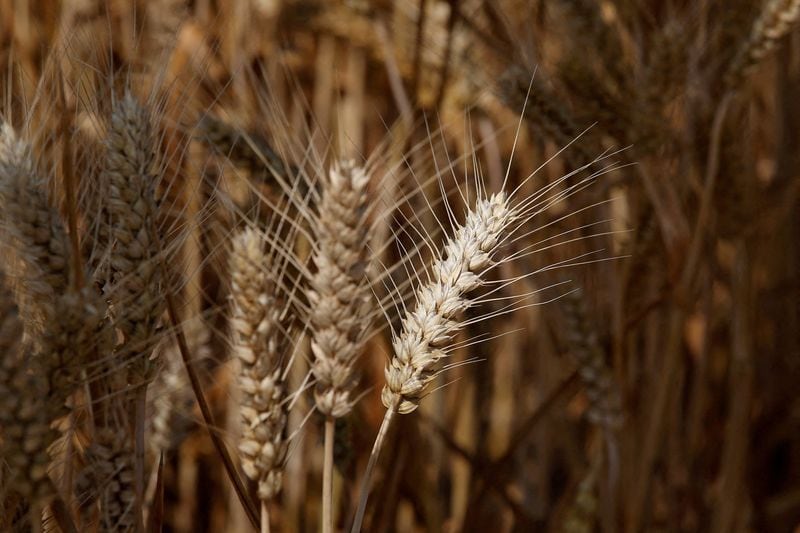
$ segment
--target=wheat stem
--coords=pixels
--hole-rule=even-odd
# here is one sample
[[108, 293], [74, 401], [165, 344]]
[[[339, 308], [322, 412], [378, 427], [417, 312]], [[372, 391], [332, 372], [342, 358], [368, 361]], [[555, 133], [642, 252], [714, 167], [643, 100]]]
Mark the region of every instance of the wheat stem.
[[261, 500], [260, 511], [260, 533], [270, 533], [270, 526], [269, 515], [268, 504], [267, 500]]
[[359, 498], [358, 507], [350, 533], [357, 533], [361, 531], [362, 524], [366, 508], [373, 472], [378, 458], [393, 420], [396, 409], [400, 402], [399, 396], [395, 401], [395, 404], [390, 407], [386, 411], [374, 443], [362, 481]]
[[325, 422], [324, 449], [323, 485], [322, 502], [322, 527], [323, 533], [333, 533], [333, 514], [332, 510], [333, 498], [333, 454], [335, 431], [335, 421], [333, 417], [327, 416]]

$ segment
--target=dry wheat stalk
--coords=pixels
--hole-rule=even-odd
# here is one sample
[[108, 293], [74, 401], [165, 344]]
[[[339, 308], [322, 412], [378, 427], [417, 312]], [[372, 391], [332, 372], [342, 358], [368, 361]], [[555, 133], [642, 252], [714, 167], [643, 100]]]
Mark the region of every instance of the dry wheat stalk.
[[777, 47], [781, 39], [789, 32], [800, 17], [800, 0], [769, 0], [764, 6], [759, 16], [754, 22], [748, 39], [741, 47], [730, 65], [725, 75], [725, 85], [730, 88], [735, 88], [750, 71], [757, 66], [759, 62]]
[[416, 290], [416, 307], [402, 319], [402, 331], [393, 341], [394, 354], [385, 372], [386, 382], [382, 392], [382, 400], [387, 409], [403, 414], [412, 412], [416, 409], [429, 384], [437, 376], [440, 360], [447, 356], [447, 347], [461, 327], [457, 316], [472, 304], [465, 295], [483, 285], [482, 275], [493, 265], [492, 257], [515, 215], [505, 194], [499, 193], [480, 201], [467, 216], [465, 222], [445, 244], [442, 256], [434, 262], [430, 269], [431, 281]]
[[241, 365], [238, 382], [241, 392], [241, 413], [243, 428], [239, 449], [241, 453], [243, 468], [247, 476], [258, 482], [258, 496], [263, 502], [272, 499], [280, 490], [283, 465], [286, 453], [285, 428], [287, 419], [280, 363], [280, 308], [275, 295], [276, 287], [269, 270], [270, 260], [264, 249], [264, 239], [255, 229], [246, 229], [233, 239], [231, 260], [232, 322], [234, 351]]
[[355, 385], [353, 366], [370, 324], [368, 303], [371, 295], [365, 274], [367, 186], [370, 174], [350, 161], [332, 167], [323, 190], [318, 219], [315, 224], [316, 251], [313, 258], [317, 271], [312, 280], [308, 295], [311, 311], [312, 349], [314, 356], [313, 372], [316, 379], [315, 398], [318, 411], [327, 416], [338, 417], [345, 416], [352, 408], [352, 392]]

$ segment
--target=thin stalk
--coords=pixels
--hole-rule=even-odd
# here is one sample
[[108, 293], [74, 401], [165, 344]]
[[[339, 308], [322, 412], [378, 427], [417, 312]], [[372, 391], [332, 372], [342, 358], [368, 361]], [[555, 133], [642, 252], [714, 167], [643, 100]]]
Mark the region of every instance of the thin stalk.
[[262, 500], [260, 510], [260, 521], [261, 525], [260, 530], [261, 533], [270, 533], [270, 528], [269, 515], [268, 504], [266, 500]]
[[400, 397], [394, 405], [387, 409], [375, 440], [369, 460], [363, 477], [358, 506], [354, 521], [351, 529], [351, 533], [360, 533], [367, 503], [373, 471], [395, 413]]
[[322, 496], [322, 529], [323, 533], [333, 533], [333, 513], [332, 509], [333, 497], [333, 455], [335, 431], [335, 419], [331, 416], [327, 416], [325, 422], [324, 449], [323, 491]]
[[[247, 490], [238, 473], [231, 457], [223, 441], [217, 433], [213, 415], [205, 397], [199, 377], [192, 364], [188, 345], [177, 311], [173, 295], [170, 291], [165, 291], [164, 297], [168, 313], [175, 335], [183, 363], [189, 377], [192, 388], [203, 418], [206, 428], [214, 446], [223, 463], [227, 475], [243, 507], [252, 526], [257, 530], [259, 529], [259, 516], [252, 501], [247, 494]], [[162, 260], [159, 264], [166, 279], [167, 270]], [[164, 250], [156, 232], [153, 237], [157, 240], [159, 250]]]
[[146, 382], [136, 389], [134, 401], [135, 430], [134, 451], [134, 484], [136, 508], [134, 511], [136, 518], [136, 525], [137, 531], [144, 532], [144, 519], [143, 515], [144, 503], [144, 471], [145, 451], [144, 447], [145, 419], [147, 384]]

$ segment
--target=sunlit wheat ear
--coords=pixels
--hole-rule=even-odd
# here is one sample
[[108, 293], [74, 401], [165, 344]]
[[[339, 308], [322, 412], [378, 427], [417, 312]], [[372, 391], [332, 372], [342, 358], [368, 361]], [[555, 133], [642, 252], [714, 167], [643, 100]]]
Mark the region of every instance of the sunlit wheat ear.
[[147, 113], [127, 92], [113, 107], [107, 141], [104, 179], [108, 187], [107, 207], [109, 216], [111, 244], [110, 263], [113, 279], [110, 297], [114, 322], [126, 338], [126, 350], [139, 355], [130, 370], [142, 378], [148, 378], [152, 370], [149, 360], [159, 319], [164, 309], [158, 247], [154, 234], [157, 223], [158, 206], [155, 198], [156, 177], [152, 174], [155, 170], [156, 145]]
[[308, 293], [312, 334], [311, 347], [314, 355], [313, 372], [316, 379], [315, 398], [318, 411], [327, 416], [342, 417], [352, 409], [352, 392], [355, 385], [353, 366], [370, 325], [369, 317], [371, 294], [365, 273], [366, 242], [367, 188], [370, 174], [350, 161], [333, 166], [324, 182], [318, 217], [314, 225], [316, 248], [313, 258], [317, 270], [311, 281], [311, 288]]
[[447, 356], [447, 347], [462, 326], [458, 315], [470, 306], [469, 293], [484, 284], [482, 277], [493, 262], [493, 256], [505, 233], [516, 217], [505, 194], [499, 193], [480, 201], [468, 214], [465, 221], [448, 240], [441, 255], [430, 267], [430, 280], [415, 291], [416, 305], [403, 317], [401, 332], [393, 340], [393, 356], [385, 371], [386, 383], [382, 392], [382, 401], [387, 408], [402, 414], [413, 412], [440, 369], [440, 361]]
[[728, 87], [735, 88], [750, 71], [765, 57], [777, 47], [781, 39], [790, 32], [800, 18], [800, 0], [767, 0], [758, 17], [753, 24], [749, 37], [739, 50], [734, 58], [725, 75], [725, 82]]
[[134, 474], [132, 460], [133, 450], [127, 432], [106, 427], [97, 431], [92, 442], [85, 452], [86, 466], [79, 472], [76, 482], [76, 492], [82, 507], [80, 512], [88, 518], [91, 514], [90, 509], [97, 501], [100, 505], [100, 525], [102, 531], [132, 531], [135, 525], [134, 511], [135, 495], [132, 490]]
[[240, 365], [238, 384], [241, 396], [241, 415], [243, 426], [239, 448], [243, 468], [246, 475], [257, 482], [259, 500], [269, 500], [279, 493], [286, 450], [285, 428], [287, 419], [285, 397], [280, 360], [281, 346], [280, 316], [281, 307], [276, 298], [276, 283], [271, 277], [271, 260], [264, 250], [265, 241], [258, 231], [248, 228], [233, 238], [230, 262], [232, 309], [231, 325], [234, 351]]

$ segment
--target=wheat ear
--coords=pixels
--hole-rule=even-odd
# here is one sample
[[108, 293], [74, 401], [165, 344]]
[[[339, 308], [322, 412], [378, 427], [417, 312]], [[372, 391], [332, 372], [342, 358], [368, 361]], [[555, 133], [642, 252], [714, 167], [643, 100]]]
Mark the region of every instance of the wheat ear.
[[233, 239], [231, 256], [232, 326], [234, 350], [240, 364], [238, 384], [240, 388], [243, 429], [239, 447], [244, 473], [258, 483], [258, 496], [262, 503], [262, 530], [270, 528], [266, 504], [279, 492], [286, 451], [285, 428], [287, 423], [280, 360], [280, 308], [275, 294], [276, 286], [269, 269], [271, 262], [264, 249], [264, 240], [257, 230], [247, 228]]
[[510, 225], [516, 220], [516, 213], [505, 194], [501, 192], [479, 201], [444, 246], [444, 253], [430, 266], [430, 280], [415, 291], [416, 306], [402, 318], [401, 333], [392, 340], [393, 356], [385, 371], [386, 383], [382, 392], [382, 401], [387, 410], [365, 472], [359, 504], [352, 529], [354, 533], [360, 531], [364, 515], [372, 472], [394, 413], [405, 414], [416, 410], [429, 385], [440, 371], [440, 361], [448, 355], [448, 347], [462, 326], [458, 316], [472, 304], [467, 294], [485, 284], [483, 277], [494, 264], [493, 257]]
[[157, 223], [158, 207], [156, 200], [156, 179], [154, 175], [156, 150], [154, 138], [146, 111], [131, 95], [126, 93], [115, 105], [111, 117], [111, 126], [108, 134], [106, 160], [104, 170], [108, 187], [108, 205], [112, 242], [110, 261], [113, 274], [111, 298], [115, 324], [124, 334], [127, 348], [138, 356], [132, 367], [133, 374], [143, 378], [150, 377], [151, 366], [148, 359], [154, 347], [154, 334], [164, 309], [161, 274], [158, 266], [159, 254], [153, 234]]
[[135, 493], [131, 488], [134, 483], [134, 466], [131, 460], [133, 451], [126, 431], [109, 427], [104, 427], [96, 431], [92, 443], [85, 452], [86, 465], [78, 476], [76, 489], [82, 503], [82, 512], [88, 514], [88, 506], [99, 494], [100, 506], [100, 524], [103, 531], [133, 531], [136, 525], [135, 512]]
[[40, 304], [51, 301], [54, 295], [63, 293], [69, 284], [67, 239], [61, 222], [57, 214], [50, 206], [45, 193], [40, 187], [43, 180], [36, 177], [29, 144], [18, 138], [10, 124], [4, 123], [0, 127], [0, 201], [3, 211], [3, 240], [9, 250], [15, 252], [16, 257], [4, 257], [6, 269], [11, 276], [19, 280], [18, 299], [24, 322], [44, 327]]
[[764, 6], [760, 14], [753, 24], [749, 37], [736, 54], [725, 75], [725, 83], [728, 88], [735, 88], [750, 71], [757, 66], [760, 61], [776, 48], [783, 37], [788, 34], [800, 17], [800, 0], [769, 0]]
[[146, 109], [139, 104], [128, 91], [113, 107], [106, 146], [106, 156], [103, 181], [108, 185], [108, 214], [111, 240], [110, 265], [112, 276], [111, 290], [109, 294], [114, 322], [124, 336], [124, 344], [117, 350], [127, 358], [132, 357], [132, 361], [127, 361], [128, 382], [136, 387], [132, 401], [135, 443], [135, 489], [137, 505], [136, 517], [140, 525], [142, 521], [141, 510], [143, 506], [145, 445], [144, 441], [147, 383], [154, 377], [156, 366], [151, 360], [155, 344], [157, 326], [165, 308], [159, 264], [160, 258], [155, 232], [158, 220], [158, 205], [156, 199], [156, 162], [157, 146]]
[[47, 474], [47, 469], [50, 461], [47, 448], [58, 435], [50, 426], [51, 419], [45, 407], [46, 397], [46, 383], [41, 374], [30, 371], [26, 364], [28, 350], [21, 349], [22, 325], [13, 296], [4, 279], [0, 279], [0, 375], [0, 425], [3, 431], [1, 449], [4, 462], [8, 467], [8, 475], [4, 482], [3, 491], [17, 493], [35, 507], [40, 506], [53, 494], [54, 488]]
[[353, 399], [351, 397], [356, 381], [353, 368], [366, 333], [370, 327], [369, 312], [370, 290], [365, 277], [367, 198], [368, 172], [351, 162], [344, 162], [333, 166], [324, 182], [318, 216], [314, 225], [315, 251], [313, 258], [317, 270], [311, 281], [311, 287], [308, 293], [312, 334], [311, 347], [314, 357], [312, 370], [316, 380], [315, 395], [316, 408], [325, 416], [322, 522], [324, 533], [330, 533], [333, 529], [332, 490], [333, 478], [333, 445], [335, 437], [335, 419], [351, 412]]

